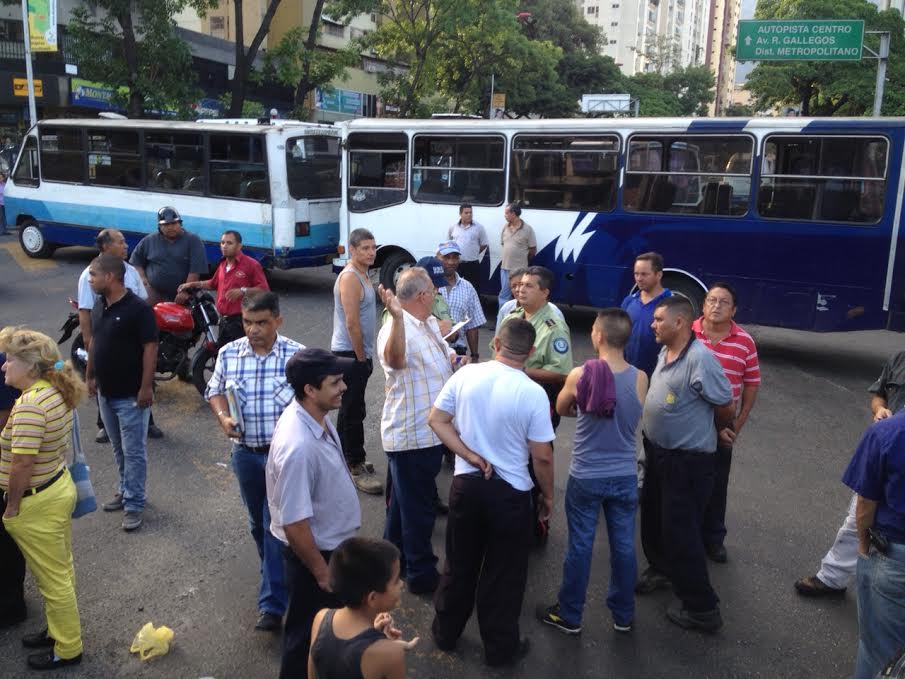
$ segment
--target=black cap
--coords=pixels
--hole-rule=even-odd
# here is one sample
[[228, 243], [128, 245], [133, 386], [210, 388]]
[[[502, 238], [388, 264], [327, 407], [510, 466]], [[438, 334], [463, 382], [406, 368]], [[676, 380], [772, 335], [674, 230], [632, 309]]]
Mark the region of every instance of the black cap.
[[305, 385], [317, 382], [322, 377], [341, 374], [345, 375], [353, 366], [355, 362], [353, 358], [338, 357], [329, 351], [318, 348], [306, 348], [295, 353], [286, 364], [285, 373], [288, 381], [299, 397]]

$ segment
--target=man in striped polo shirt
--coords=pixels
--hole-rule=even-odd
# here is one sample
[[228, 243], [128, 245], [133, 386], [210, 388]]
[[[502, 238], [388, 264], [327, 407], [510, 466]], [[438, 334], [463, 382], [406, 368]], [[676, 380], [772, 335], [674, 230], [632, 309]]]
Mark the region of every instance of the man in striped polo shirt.
[[760, 373], [756, 347], [753, 338], [732, 320], [738, 308], [736, 291], [727, 283], [717, 282], [710, 287], [705, 300], [703, 315], [692, 324], [696, 336], [718, 359], [731, 386], [736, 415], [732, 424], [719, 432], [716, 460], [716, 472], [712, 493], [704, 515], [703, 535], [707, 553], [711, 560], [718, 563], [726, 563], [727, 557], [724, 540], [726, 534], [725, 519], [728, 486], [733, 446], [755, 403], [760, 382]]

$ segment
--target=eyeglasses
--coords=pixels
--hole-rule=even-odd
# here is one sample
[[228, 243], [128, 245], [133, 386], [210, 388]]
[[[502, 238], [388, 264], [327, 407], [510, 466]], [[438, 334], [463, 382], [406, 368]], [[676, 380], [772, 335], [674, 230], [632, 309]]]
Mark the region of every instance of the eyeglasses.
[[725, 307], [732, 307], [733, 305], [732, 301], [727, 299], [720, 299], [711, 297], [705, 298], [705, 303], [710, 306]]

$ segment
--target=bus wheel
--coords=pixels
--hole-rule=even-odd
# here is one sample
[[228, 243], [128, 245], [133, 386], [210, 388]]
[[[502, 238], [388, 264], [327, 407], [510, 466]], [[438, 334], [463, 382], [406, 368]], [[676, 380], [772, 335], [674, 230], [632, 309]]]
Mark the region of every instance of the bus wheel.
[[55, 249], [55, 245], [47, 242], [46, 238], [37, 223], [33, 220], [26, 220], [19, 226], [19, 242], [24, 252], [31, 258], [49, 258], [53, 253]]
[[679, 295], [688, 299], [692, 306], [695, 318], [702, 316], [704, 298], [706, 293], [697, 282], [680, 275], [672, 275], [666, 274], [662, 282], [663, 286], [671, 290], [673, 294]]
[[387, 289], [395, 290], [396, 286], [396, 282], [400, 274], [414, 264], [414, 260], [406, 251], [398, 251], [389, 255], [384, 261], [380, 270], [380, 283]]

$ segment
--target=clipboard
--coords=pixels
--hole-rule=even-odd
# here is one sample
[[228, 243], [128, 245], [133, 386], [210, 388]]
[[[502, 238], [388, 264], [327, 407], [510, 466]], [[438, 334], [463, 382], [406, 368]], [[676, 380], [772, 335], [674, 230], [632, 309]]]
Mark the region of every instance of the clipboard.
[[466, 326], [470, 322], [470, 318], [466, 317], [465, 319], [453, 325], [449, 333], [443, 336], [443, 340], [449, 340], [450, 337], [454, 335]]
[[228, 404], [230, 418], [236, 423], [235, 427], [238, 433], [244, 433], [244, 420], [235, 386], [228, 386], [225, 391], [225, 394]]

